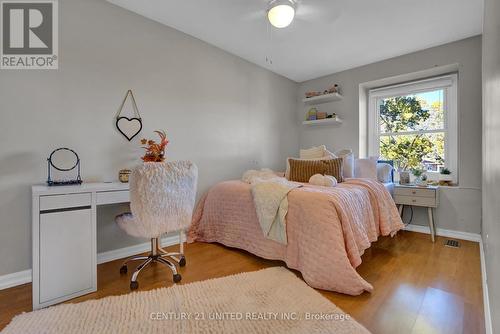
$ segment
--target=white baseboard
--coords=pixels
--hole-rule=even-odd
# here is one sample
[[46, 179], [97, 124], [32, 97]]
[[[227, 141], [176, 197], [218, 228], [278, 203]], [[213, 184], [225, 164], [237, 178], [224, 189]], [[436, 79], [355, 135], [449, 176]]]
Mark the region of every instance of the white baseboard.
[[[99, 253], [97, 255], [97, 263], [100, 264], [135, 255], [149, 251], [151, 246], [149, 242], [131, 246], [115, 250]], [[32, 269], [21, 271], [1, 276], [0, 277], [0, 290], [32, 282]], [[179, 242], [179, 234], [168, 236], [161, 239], [161, 246], [166, 247], [180, 243]]]
[[[482, 241], [481, 235], [476, 233], [465, 232], [438, 228], [436, 230], [436, 234], [439, 236], [454, 238], [458, 239], [471, 241], [478, 242]], [[430, 234], [429, 226], [423, 226], [419, 225], [409, 224], [404, 229], [408, 231], [418, 232], [421, 233]]]
[[481, 240], [480, 245], [481, 266], [482, 276], [483, 300], [484, 307], [485, 323], [485, 330], [486, 334], [492, 334], [493, 332], [490, 307], [489, 298], [487, 279], [486, 265], [485, 260], [484, 246]]
[[32, 271], [33, 270], [29, 269], [27, 270], [21, 271], [1, 276], [0, 277], [0, 290], [6, 289], [12, 287], [23, 284], [30, 283], [32, 280]]

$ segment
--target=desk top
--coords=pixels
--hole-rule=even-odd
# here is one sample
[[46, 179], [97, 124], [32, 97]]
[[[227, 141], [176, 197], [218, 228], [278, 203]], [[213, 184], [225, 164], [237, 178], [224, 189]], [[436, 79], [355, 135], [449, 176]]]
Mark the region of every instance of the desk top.
[[129, 190], [129, 183], [111, 182], [103, 182], [101, 183], [83, 183], [80, 185], [54, 186], [49, 186], [41, 184], [32, 186], [32, 194], [37, 196], [44, 195], [55, 195], [76, 193], [89, 192], [97, 192], [120, 191], [124, 191]]

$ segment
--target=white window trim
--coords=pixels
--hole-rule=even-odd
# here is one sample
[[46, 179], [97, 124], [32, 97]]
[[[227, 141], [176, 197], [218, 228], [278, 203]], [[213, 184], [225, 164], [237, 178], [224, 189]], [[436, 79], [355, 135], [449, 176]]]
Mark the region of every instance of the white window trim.
[[[370, 156], [378, 156], [380, 151], [380, 143], [379, 108], [377, 108], [377, 100], [381, 98], [401, 95], [414, 94], [435, 89], [443, 89], [446, 91], [444, 95], [444, 107], [446, 111], [444, 130], [446, 132], [445, 141], [445, 167], [452, 170], [453, 182], [458, 183], [458, 102], [458, 75], [455, 74], [443, 76], [375, 89], [370, 90], [368, 96], [368, 151]], [[437, 172], [428, 172], [428, 174], [438, 174]], [[419, 133], [419, 131], [414, 131], [414, 133]], [[434, 175], [435, 179], [439, 175]]]

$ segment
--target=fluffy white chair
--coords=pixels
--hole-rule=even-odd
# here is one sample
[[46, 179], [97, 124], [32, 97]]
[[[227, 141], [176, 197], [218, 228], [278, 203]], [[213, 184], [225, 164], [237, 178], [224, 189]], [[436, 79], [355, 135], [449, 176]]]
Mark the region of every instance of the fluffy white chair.
[[[173, 260], [182, 266], [187, 263], [184, 256], [182, 235], [184, 230], [188, 228], [191, 223], [195, 201], [198, 171], [196, 165], [188, 161], [179, 161], [175, 162], [147, 162], [133, 170], [130, 176], [131, 213], [126, 213], [116, 217], [116, 222], [129, 235], [151, 239], [151, 253], [147, 256], [138, 256], [127, 259], [119, 271], [124, 275], [127, 271], [127, 263], [136, 260], [145, 260], [137, 268], [131, 278], [130, 289], [138, 289], [137, 277], [142, 269], [152, 262], [159, 262], [169, 267], [173, 273], [173, 281], [177, 283], [182, 279], [172, 261]], [[161, 248], [160, 238], [163, 233], [179, 232], [180, 242], [180, 251], [175, 253], [169, 253]]]

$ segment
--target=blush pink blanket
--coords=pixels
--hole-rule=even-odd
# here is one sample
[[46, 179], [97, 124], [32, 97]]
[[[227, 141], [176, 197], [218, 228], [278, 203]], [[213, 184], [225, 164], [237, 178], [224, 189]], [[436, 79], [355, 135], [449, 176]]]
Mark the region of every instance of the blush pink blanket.
[[250, 185], [240, 181], [229, 181], [220, 183], [211, 188], [201, 199], [193, 216], [193, 223], [188, 234], [188, 241], [215, 242], [242, 249], [261, 257], [268, 259], [285, 261], [288, 267], [300, 271], [305, 281], [312, 287], [354, 295], [358, 295], [365, 291], [372, 291], [373, 287], [356, 272], [355, 268], [361, 264], [361, 255], [379, 235], [393, 235], [404, 227], [391, 195], [381, 183], [366, 179], [348, 179], [335, 187], [329, 188], [304, 184], [304, 187], [292, 190], [288, 195], [289, 206], [286, 221], [288, 244], [284, 245], [265, 238], [260, 227], [253, 202]]

